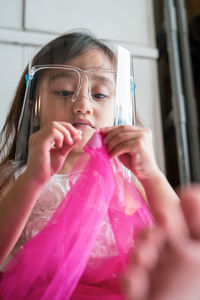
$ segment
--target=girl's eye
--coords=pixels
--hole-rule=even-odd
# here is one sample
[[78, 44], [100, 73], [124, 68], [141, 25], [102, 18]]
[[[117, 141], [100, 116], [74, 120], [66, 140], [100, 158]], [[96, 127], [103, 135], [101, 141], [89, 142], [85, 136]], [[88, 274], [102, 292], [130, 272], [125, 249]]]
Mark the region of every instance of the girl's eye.
[[74, 92], [72, 91], [57, 91], [56, 94], [60, 96], [66, 97], [73, 96]]
[[103, 99], [107, 98], [107, 96], [103, 94], [99, 93], [94, 93], [96, 94], [92, 94], [92, 97], [96, 99], [97, 100], [105, 100]]

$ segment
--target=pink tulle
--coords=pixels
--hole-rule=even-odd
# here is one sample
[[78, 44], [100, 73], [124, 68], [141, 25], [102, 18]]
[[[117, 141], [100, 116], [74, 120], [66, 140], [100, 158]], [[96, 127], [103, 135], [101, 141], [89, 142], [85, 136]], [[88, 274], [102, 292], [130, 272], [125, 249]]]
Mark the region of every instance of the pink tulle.
[[[126, 265], [130, 244], [130, 237], [134, 238], [140, 229], [152, 224], [152, 217], [144, 201], [133, 184], [121, 174], [123, 173], [117, 160], [110, 162], [101, 140], [101, 136], [98, 132], [91, 140], [85, 148], [86, 152], [82, 155], [69, 176], [71, 184], [70, 190], [44, 229], [37, 235], [28, 241], [8, 265], [3, 275], [0, 285], [0, 299], [5, 300], [40, 299], [44, 300], [55, 299], [86, 299], [114, 300], [123, 299], [120, 293], [118, 281], [118, 276]], [[93, 270], [84, 271], [99, 231], [100, 225], [108, 214], [112, 226], [119, 255], [114, 257], [106, 258], [103, 263]], [[82, 171], [79, 176], [74, 176], [80, 168]], [[83, 273], [88, 280], [82, 278]]]

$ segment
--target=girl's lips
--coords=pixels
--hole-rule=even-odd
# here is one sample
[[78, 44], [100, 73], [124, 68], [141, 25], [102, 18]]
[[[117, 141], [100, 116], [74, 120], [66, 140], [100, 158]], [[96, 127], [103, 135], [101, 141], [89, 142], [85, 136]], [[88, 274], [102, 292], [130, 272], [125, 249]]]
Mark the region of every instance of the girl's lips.
[[73, 126], [77, 128], [80, 127], [92, 127], [90, 125], [86, 124], [76, 124]]
[[90, 121], [88, 120], [78, 120], [72, 124], [74, 125], [72, 126], [77, 127], [84, 127], [88, 126], [92, 128], [94, 128], [94, 127]]

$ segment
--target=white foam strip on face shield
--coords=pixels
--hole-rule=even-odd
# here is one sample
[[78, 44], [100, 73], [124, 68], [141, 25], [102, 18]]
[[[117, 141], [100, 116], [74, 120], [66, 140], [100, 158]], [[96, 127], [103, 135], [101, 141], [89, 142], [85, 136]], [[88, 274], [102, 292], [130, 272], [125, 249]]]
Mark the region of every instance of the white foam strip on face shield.
[[[132, 79], [133, 74], [131, 74], [133, 71], [131, 67], [133, 62], [131, 61], [131, 57], [129, 51], [119, 45], [117, 51], [118, 58], [117, 65], [117, 73], [116, 96], [116, 104], [115, 121], [115, 125], [121, 125], [125, 124], [130, 125], [135, 125], [135, 97], [134, 90], [132, 89], [133, 81], [133, 77]], [[130, 182], [132, 181], [131, 171], [124, 166], [123, 167], [124, 176], [128, 177]]]
[[120, 46], [118, 46], [117, 52], [118, 56], [117, 67], [117, 74], [116, 95], [116, 125], [129, 124], [130, 126], [133, 122], [134, 118], [132, 114], [133, 106], [132, 108], [133, 102], [132, 104], [131, 89], [131, 80], [130, 65], [131, 67], [130, 55], [129, 51], [124, 48]]

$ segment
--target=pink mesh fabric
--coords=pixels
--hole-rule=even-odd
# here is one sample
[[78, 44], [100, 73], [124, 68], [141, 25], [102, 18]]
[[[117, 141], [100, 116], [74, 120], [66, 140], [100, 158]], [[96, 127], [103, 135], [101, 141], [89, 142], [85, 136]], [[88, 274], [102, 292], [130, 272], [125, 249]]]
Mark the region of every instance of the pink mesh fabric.
[[[124, 177], [117, 159], [111, 163], [102, 142], [100, 133], [96, 133], [85, 148], [86, 152], [82, 155], [69, 176], [71, 184], [70, 190], [48, 223], [41, 232], [27, 242], [7, 266], [0, 283], [0, 299], [5, 300], [40, 299], [45, 300], [54, 299], [88, 299], [114, 300], [123, 299], [120, 293], [118, 279], [119, 274], [126, 265], [128, 254], [133, 245], [135, 237], [140, 229], [152, 224], [152, 217], [144, 201], [133, 184]], [[113, 257], [107, 257], [91, 270], [87, 268], [87, 272], [84, 272], [101, 224], [108, 214], [117, 245], [118, 255]], [[74, 181], [74, 174], [81, 169], [81, 173]]]

